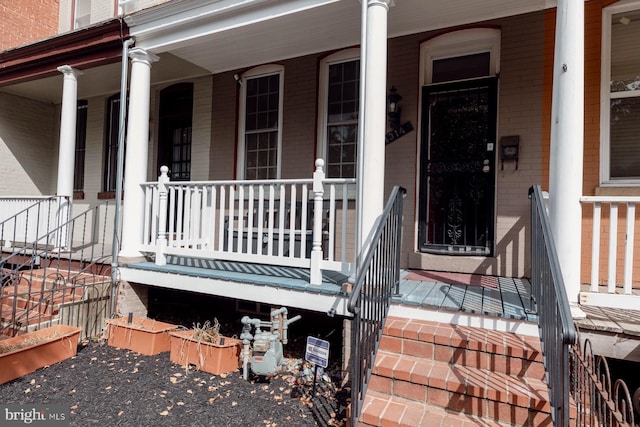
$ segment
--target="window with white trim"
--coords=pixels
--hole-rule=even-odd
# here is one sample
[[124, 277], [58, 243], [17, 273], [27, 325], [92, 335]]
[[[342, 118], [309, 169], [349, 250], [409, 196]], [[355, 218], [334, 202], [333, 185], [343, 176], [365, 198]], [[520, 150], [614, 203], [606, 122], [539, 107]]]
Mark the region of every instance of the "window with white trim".
[[85, 27], [89, 25], [91, 20], [91, 6], [92, 0], [75, 0], [74, 21], [73, 19], [74, 29]]
[[240, 179], [277, 179], [280, 175], [280, 156], [282, 120], [282, 96], [283, 88], [284, 66], [261, 66], [243, 74], [241, 81], [239, 141], [239, 170], [241, 174]]
[[360, 68], [359, 49], [349, 49], [329, 56], [321, 61], [320, 68], [320, 82], [318, 140], [322, 142], [319, 155], [325, 159], [327, 176], [333, 178], [354, 178], [356, 174], [359, 101]]
[[604, 9], [603, 22], [601, 103], [601, 184], [606, 185], [640, 185], [640, 2], [623, 1]]

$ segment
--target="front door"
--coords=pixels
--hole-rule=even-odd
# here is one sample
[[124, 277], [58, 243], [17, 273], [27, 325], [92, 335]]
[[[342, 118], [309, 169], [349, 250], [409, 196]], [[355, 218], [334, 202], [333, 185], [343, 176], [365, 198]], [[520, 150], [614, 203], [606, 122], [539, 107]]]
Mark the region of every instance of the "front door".
[[419, 251], [432, 253], [492, 256], [494, 239], [495, 157], [497, 79], [492, 77], [452, 83], [435, 84], [423, 87], [422, 100], [421, 171], [419, 209]]

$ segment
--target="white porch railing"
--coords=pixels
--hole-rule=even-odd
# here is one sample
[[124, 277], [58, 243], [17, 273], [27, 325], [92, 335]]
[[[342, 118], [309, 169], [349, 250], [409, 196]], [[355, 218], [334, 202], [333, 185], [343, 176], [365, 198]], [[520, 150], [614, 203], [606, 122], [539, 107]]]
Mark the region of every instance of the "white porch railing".
[[67, 221], [70, 202], [68, 198], [55, 196], [34, 196], [30, 197], [16, 196], [2, 196], [0, 200], [0, 244], [6, 248], [33, 242], [46, 233], [57, 226], [59, 221]]
[[[636, 219], [635, 212], [636, 204], [640, 203], [640, 197], [583, 196], [581, 200], [582, 206], [591, 205], [593, 210], [592, 225], [591, 259], [590, 292], [595, 293], [599, 292], [601, 266], [607, 269], [606, 280], [606, 293], [614, 295], [617, 291], [617, 284], [622, 284], [622, 294], [631, 296], [633, 285], [634, 260], [635, 226]], [[626, 211], [625, 217], [619, 218], [619, 208]], [[608, 242], [601, 246], [601, 236], [607, 238]], [[622, 275], [618, 271], [621, 261]]]
[[353, 201], [355, 190], [355, 179], [326, 179], [323, 168], [324, 161], [316, 160], [316, 169], [311, 179], [222, 181], [200, 182], [171, 182], [167, 175], [168, 169], [163, 166], [158, 182], [144, 183], [145, 201], [143, 252], [155, 253], [156, 264], [163, 265], [169, 255], [310, 268], [311, 284], [322, 284], [321, 270], [339, 271], [351, 274], [354, 258], [354, 218]]

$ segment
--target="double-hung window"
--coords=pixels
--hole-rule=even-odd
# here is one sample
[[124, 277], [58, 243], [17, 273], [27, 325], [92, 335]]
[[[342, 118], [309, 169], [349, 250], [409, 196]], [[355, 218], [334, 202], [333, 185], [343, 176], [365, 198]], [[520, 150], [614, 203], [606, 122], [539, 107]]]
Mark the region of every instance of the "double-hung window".
[[604, 9], [603, 18], [603, 27], [601, 105], [601, 181], [602, 185], [629, 186], [640, 186], [640, 2], [623, 1]]
[[322, 61], [320, 70], [319, 123], [319, 131], [318, 140], [322, 142], [319, 148], [323, 151], [317, 154], [325, 158], [327, 176], [333, 178], [352, 178], [356, 176], [359, 99], [360, 65], [358, 49], [349, 49], [329, 56]]
[[240, 105], [239, 148], [238, 169], [241, 175], [240, 179], [277, 179], [280, 175], [280, 152], [282, 133], [282, 112], [284, 67], [272, 65], [255, 68], [244, 74], [242, 78]]

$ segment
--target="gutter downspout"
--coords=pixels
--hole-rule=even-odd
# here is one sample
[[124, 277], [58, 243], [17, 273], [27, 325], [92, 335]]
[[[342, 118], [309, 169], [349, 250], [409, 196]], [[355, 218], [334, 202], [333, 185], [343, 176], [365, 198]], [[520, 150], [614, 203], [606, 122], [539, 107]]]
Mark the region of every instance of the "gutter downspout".
[[114, 227], [112, 247], [111, 280], [112, 278], [110, 317], [113, 317], [115, 313], [115, 295], [118, 277], [117, 269], [118, 265], [119, 242], [120, 218], [120, 213], [122, 201], [123, 174], [124, 162], [125, 127], [128, 74], [128, 57], [129, 47], [136, 42], [134, 38], [129, 38], [123, 42], [122, 58], [120, 104], [119, 109], [119, 124], [116, 178], [115, 212], [114, 219]]

